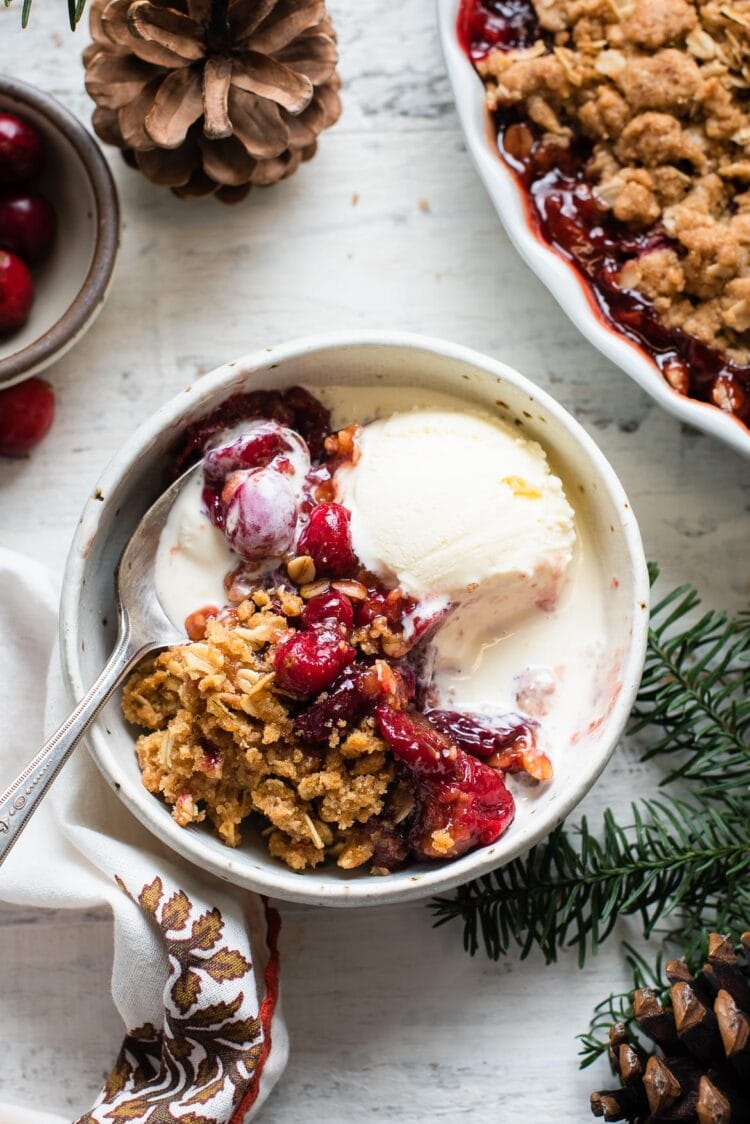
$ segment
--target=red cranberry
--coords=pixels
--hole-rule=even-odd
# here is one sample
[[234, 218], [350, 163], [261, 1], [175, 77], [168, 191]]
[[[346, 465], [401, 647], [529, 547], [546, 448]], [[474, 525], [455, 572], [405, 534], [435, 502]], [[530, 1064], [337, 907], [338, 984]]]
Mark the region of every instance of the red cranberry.
[[323, 438], [330, 429], [330, 414], [309, 392], [294, 386], [285, 392], [256, 390], [245, 394], [236, 394], [227, 399], [207, 417], [194, 423], [186, 430], [175, 462], [176, 476], [197, 456], [206, 450], [209, 442], [224, 430], [240, 421], [245, 422], [249, 419], [272, 419], [300, 434], [307, 444], [314, 460], [320, 459], [324, 451]]
[[427, 716], [430, 722], [465, 751], [480, 758], [489, 758], [494, 754], [511, 748], [519, 741], [533, 738], [529, 722], [518, 714], [509, 714], [497, 719], [448, 710], [435, 710], [429, 712]]
[[367, 597], [358, 603], [356, 609], [356, 621], [358, 626], [365, 626], [371, 623], [378, 616], [386, 616], [387, 610], [386, 595], [380, 591], [376, 590], [369, 592]]
[[[410, 833], [410, 843], [418, 857], [428, 860], [454, 858], [477, 846], [486, 846], [496, 841], [512, 823], [515, 813], [515, 803], [504, 783], [501, 774], [482, 762], [459, 751], [457, 775], [449, 780], [436, 779], [422, 780], [418, 786], [416, 819]], [[443, 841], [434, 833], [447, 834], [453, 842], [447, 849]]]
[[272, 420], [254, 424], [247, 432], [233, 441], [211, 449], [206, 454], [204, 469], [206, 481], [210, 484], [220, 484], [231, 473], [238, 470], [266, 467], [279, 453], [292, 451], [295, 445], [300, 447], [301, 439], [292, 431]]
[[498, 772], [455, 746], [423, 716], [396, 710], [386, 704], [380, 704], [375, 711], [378, 728], [395, 756], [413, 772], [415, 783], [416, 812], [409, 838], [415, 854], [422, 859], [454, 858], [475, 846], [492, 843], [507, 829], [514, 817], [515, 805]]
[[307, 629], [322, 625], [341, 625], [347, 633], [352, 629], [354, 622], [354, 610], [351, 602], [345, 595], [334, 589], [311, 599], [307, 602], [301, 616], [303, 624]]
[[49, 384], [38, 378], [34, 378], [0, 392], [0, 456], [19, 456], [28, 452], [46, 435], [52, 423], [55, 406], [53, 391]]
[[270, 557], [280, 557], [291, 548], [297, 519], [297, 493], [287, 477], [269, 468], [237, 473], [237, 481], [230, 476], [228, 483], [231, 493], [222, 497], [225, 503], [224, 530], [229, 545], [242, 557], [250, 561], [261, 561]]
[[459, 751], [449, 738], [437, 729], [422, 715], [397, 710], [386, 704], [380, 704], [375, 711], [379, 731], [397, 757], [416, 773], [434, 776], [451, 776], [455, 769], [455, 762]]
[[284, 689], [303, 695], [317, 694], [329, 687], [345, 667], [352, 663], [356, 655], [355, 649], [333, 631], [317, 629], [313, 631], [294, 632], [277, 646], [274, 656], [274, 665], [278, 685]]
[[434, 710], [428, 713], [428, 720], [462, 749], [474, 756], [486, 759], [493, 768], [514, 773], [525, 771], [534, 781], [545, 782], [551, 779], [553, 771], [551, 761], [540, 749], [537, 743], [537, 723], [514, 713], [495, 718], [449, 711]]
[[32, 191], [7, 191], [0, 196], [0, 248], [11, 251], [31, 264], [41, 261], [48, 255], [56, 234], [56, 214], [50, 202], [40, 193]]
[[348, 724], [361, 715], [370, 704], [371, 700], [363, 690], [366, 682], [365, 677], [368, 669], [359, 664], [345, 669], [331, 686], [324, 698], [315, 701], [298, 715], [295, 721], [295, 728], [299, 735], [307, 741], [314, 743], [326, 742], [334, 730], [340, 730], [342, 724]]
[[[384, 616], [391, 626], [401, 626], [405, 615], [415, 609], [418, 603], [398, 587], [386, 593], [378, 590], [369, 591], [367, 598], [360, 602], [357, 607], [356, 619], [358, 625], [368, 625], [378, 616]], [[420, 636], [426, 631], [426, 627], [420, 626]]]
[[352, 546], [350, 527], [350, 512], [338, 503], [321, 503], [312, 509], [307, 526], [303, 530], [298, 541], [298, 553], [310, 555], [313, 559], [318, 577], [342, 577], [352, 574], [358, 565]]
[[28, 267], [14, 254], [0, 250], [0, 334], [9, 333], [21, 327], [28, 318], [34, 298], [34, 286]]
[[302, 737], [311, 742], [325, 742], [334, 730], [340, 731], [342, 725], [349, 724], [366, 712], [371, 710], [376, 703], [386, 701], [397, 708], [406, 707], [414, 692], [414, 681], [410, 670], [403, 666], [397, 667], [378, 659], [373, 665], [359, 662], [345, 669], [322, 698], [315, 701], [298, 715], [295, 721], [295, 728]]
[[27, 122], [21, 118], [9, 113], [0, 113], [0, 182], [8, 184], [18, 184], [38, 176], [41, 172], [44, 161], [43, 143], [40, 134]]
[[458, 36], [465, 50], [474, 61], [484, 58], [495, 46], [504, 49], [531, 46], [539, 36], [539, 26], [535, 8], [529, 0], [495, 0], [491, 5], [483, 0], [464, 0], [459, 9], [457, 25]]

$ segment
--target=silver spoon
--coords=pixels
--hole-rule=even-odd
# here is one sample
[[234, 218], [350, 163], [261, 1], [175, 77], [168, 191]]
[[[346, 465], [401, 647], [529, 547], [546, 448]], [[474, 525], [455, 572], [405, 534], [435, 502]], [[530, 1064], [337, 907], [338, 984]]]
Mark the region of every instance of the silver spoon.
[[122, 553], [115, 576], [118, 628], [116, 644], [99, 677], [67, 719], [51, 737], [42, 749], [0, 797], [0, 865], [3, 862], [64, 764], [99, 712], [134, 665], [149, 653], [187, 640], [167, 617], [157, 596], [154, 580], [155, 561], [160, 536], [170, 511], [181, 490], [203, 466], [200, 461], [180, 477], [146, 513]]

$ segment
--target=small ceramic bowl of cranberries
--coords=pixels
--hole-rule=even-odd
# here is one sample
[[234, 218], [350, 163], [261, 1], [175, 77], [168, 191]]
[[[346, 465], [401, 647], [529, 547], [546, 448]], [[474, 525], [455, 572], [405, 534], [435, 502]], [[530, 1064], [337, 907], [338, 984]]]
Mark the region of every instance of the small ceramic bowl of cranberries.
[[[64, 354], [89, 327], [102, 306], [110, 283], [119, 242], [119, 209], [116, 190], [106, 162], [98, 146], [81, 122], [54, 98], [29, 84], [3, 77], [0, 81], [0, 390], [30, 378]], [[41, 437], [38, 404], [45, 396], [51, 421], [51, 396], [32, 383], [30, 392], [18, 387], [10, 404], [14, 417], [23, 415], [24, 396], [30, 397], [29, 411], [36, 419], [35, 437]], [[0, 439], [11, 455], [29, 450], [31, 423], [27, 418], [19, 432]]]

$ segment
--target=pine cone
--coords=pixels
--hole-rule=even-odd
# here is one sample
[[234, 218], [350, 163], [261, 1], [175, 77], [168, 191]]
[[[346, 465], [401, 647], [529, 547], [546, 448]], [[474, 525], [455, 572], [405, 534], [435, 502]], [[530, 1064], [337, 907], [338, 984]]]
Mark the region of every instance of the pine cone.
[[91, 0], [90, 21], [93, 42], [84, 53], [87, 91], [97, 104], [92, 120], [99, 138], [121, 148], [128, 162], [142, 171], [152, 182], [169, 186], [181, 197], [214, 193], [225, 202], [242, 199], [253, 185], [269, 185], [292, 174], [302, 161], [314, 155], [317, 135], [339, 118], [336, 34], [326, 13], [324, 0], [161, 0]]
[[635, 1124], [666, 1124], [680, 1121], [684, 1124], [746, 1124], [750, 1119], [750, 932], [742, 936], [742, 959], [738, 958], [730, 941], [714, 933], [709, 937], [708, 961], [695, 979], [682, 959], [668, 962], [665, 973], [670, 984], [668, 1001], [663, 1006], [652, 989], [635, 990], [633, 1004], [635, 1024], [658, 1049], [650, 1053], [630, 1035], [626, 1024], [618, 1023], [610, 1030], [610, 1062], [623, 1087], [591, 1094], [592, 1114], [607, 1121], [629, 1121]]

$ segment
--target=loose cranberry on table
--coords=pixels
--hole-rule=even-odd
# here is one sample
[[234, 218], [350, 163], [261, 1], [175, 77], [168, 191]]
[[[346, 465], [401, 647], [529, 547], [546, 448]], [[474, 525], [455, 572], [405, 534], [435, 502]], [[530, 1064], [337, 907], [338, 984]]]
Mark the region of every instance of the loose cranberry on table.
[[12, 253], [0, 250], [0, 335], [13, 331], [21, 327], [28, 318], [34, 298], [34, 287], [32, 278], [28, 268], [21, 259]]
[[357, 560], [353, 550], [350, 529], [350, 512], [339, 503], [321, 503], [314, 507], [310, 513], [309, 521], [299, 537], [297, 553], [310, 555], [315, 563], [316, 573], [319, 577], [340, 577], [351, 576], [357, 567]]
[[44, 163], [44, 148], [41, 136], [27, 121], [15, 115], [7, 113], [0, 113], [0, 183], [9, 184], [18, 184], [23, 183], [39, 175]]
[[0, 392], [0, 456], [20, 456], [30, 451], [47, 433], [52, 423], [55, 405], [53, 392], [49, 384], [38, 378], [34, 378]]
[[48, 200], [38, 192], [26, 190], [9, 190], [0, 194], [0, 248], [13, 252], [29, 264], [35, 264], [43, 260], [50, 252], [56, 233], [57, 221], [54, 209]]

